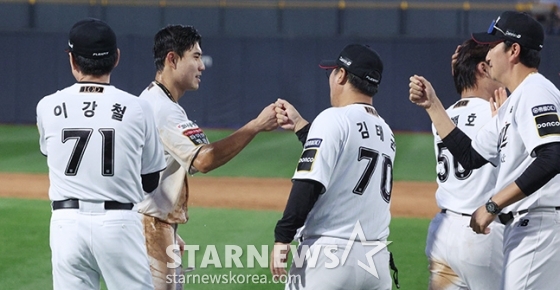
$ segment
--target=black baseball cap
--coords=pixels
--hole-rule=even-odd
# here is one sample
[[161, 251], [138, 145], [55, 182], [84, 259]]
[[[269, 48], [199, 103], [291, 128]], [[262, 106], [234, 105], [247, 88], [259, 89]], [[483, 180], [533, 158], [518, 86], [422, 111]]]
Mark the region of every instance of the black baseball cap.
[[541, 24], [528, 14], [524, 12], [509, 11], [505, 11], [495, 20], [491, 24], [487, 31], [488, 32], [474, 33], [473, 32], [472, 37], [477, 43], [484, 44], [492, 44], [501, 42], [507, 40], [518, 43], [523, 47], [539, 51], [543, 48], [544, 36], [544, 30]]
[[87, 18], [76, 23], [71, 29], [69, 33], [68, 47], [67, 51], [71, 52], [86, 58], [95, 59], [104, 58], [116, 53], [117, 49], [116, 35], [112, 29], [104, 22], [98, 19], [92, 18]]
[[379, 84], [381, 80], [383, 68], [383, 64], [378, 54], [367, 45], [357, 44], [350, 44], [343, 49], [336, 60], [324, 60], [320, 62], [319, 67], [325, 69], [333, 69], [337, 67], [343, 67], [349, 72], [357, 76], [374, 84]]

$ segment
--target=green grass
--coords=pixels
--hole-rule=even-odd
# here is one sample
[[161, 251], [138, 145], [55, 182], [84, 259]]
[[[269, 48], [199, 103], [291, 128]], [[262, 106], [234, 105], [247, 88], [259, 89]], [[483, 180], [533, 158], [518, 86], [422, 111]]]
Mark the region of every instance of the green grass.
[[[0, 202], [0, 227], [2, 231], [0, 238], [0, 280], [1, 289], [25, 290], [30, 289], [52, 289], [50, 253], [48, 242], [48, 234], [50, 214], [49, 201], [2, 198]], [[190, 213], [191, 219], [188, 224], [179, 226], [179, 231], [187, 244], [200, 246], [200, 250], [196, 252], [195, 265], [198, 269], [190, 273], [198, 275], [229, 275], [229, 270], [212, 267], [203, 269], [199, 267], [207, 245], [215, 245], [221, 261], [225, 260], [224, 245], [234, 245], [246, 249], [246, 245], [264, 245], [271, 249], [273, 238], [273, 229], [277, 220], [281, 217], [281, 212], [204, 208], [191, 208]], [[393, 242], [388, 249], [393, 252], [399, 272], [401, 289], [426, 289], [428, 275], [426, 259], [424, 255], [425, 238], [429, 220], [421, 219], [393, 218], [391, 225], [391, 234], [389, 238]], [[247, 283], [243, 284], [199, 284], [187, 285], [185, 289], [226, 289], [230, 290], [237, 289], [251, 290], [262, 289], [283, 289], [282, 285], [268, 284], [264, 288], [262, 284]], [[256, 268], [230, 269], [234, 275], [263, 275], [270, 279], [269, 270], [256, 264]], [[240, 260], [246, 267], [246, 259], [243, 255]]]
[[[282, 131], [260, 133], [244, 150], [225, 165], [205, 175], [210, 176], [231, 176], [235, 177], [244, 176], [290, 178], [293, 174], [302, 150], [301, 146], [294, 133]], [[35, 126], [28, 126], [0, 125], [0, 172], [47, 173], [46, 158], [39, 152], [38, 133]], [[394, 168], [394, 180], [434, 181], [435, 176], [435, 161], [433, 145], [433, 140], [431, 134], [412, 134], [396, 133], [397, 153]], [[231, 134], [233, 130], [205, 130], [210, 141], [217, 141]]]

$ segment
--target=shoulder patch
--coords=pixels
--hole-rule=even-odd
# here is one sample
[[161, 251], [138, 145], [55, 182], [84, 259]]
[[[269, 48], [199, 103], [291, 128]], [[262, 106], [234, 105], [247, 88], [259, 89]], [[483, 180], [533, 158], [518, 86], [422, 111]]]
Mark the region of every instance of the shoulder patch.
[[546, 105], [542, 105], [536, 106], [531, 109], [533, 116], [539, 115], [552, 112], [557, 112], [556, 107], [555, 105], [551, 104], [544, 104]]
[[195, 128], [199, 128], [197, 124], [191, 121], [186, 122], [182, 123], [181, 123], [177, 125], [177, 128], [182, 130], [183, 129]]
[[304, 146], [304, 149], [313, 148], [319, 148], [322, 142], [322, 139], [318, 138], [313, 138], [308, 140], [307, 140]]
[[542, 115], [535, 117], [535, 121], [537, 129], [539, 136], [544, 137], [544, 136], [553, 134], [555, 135], [560, 134], [560, 122], [559, 118], [557, 114], [544, 114], [546, 115]]
[[183, 131], [182, 134], [190, 139], [195, 145], [208, 144], [209, 144], [209, 142], [205, 134], [201, 129], [197, 127], [197, 128], [188, 129]]
[[315, 160], [315, 157], [317, 153], [317, 149], [307, 149], [305, 150], [304, 150], [299, 160], [297, 167], [297, 171], [311, 171], [312, 166]]

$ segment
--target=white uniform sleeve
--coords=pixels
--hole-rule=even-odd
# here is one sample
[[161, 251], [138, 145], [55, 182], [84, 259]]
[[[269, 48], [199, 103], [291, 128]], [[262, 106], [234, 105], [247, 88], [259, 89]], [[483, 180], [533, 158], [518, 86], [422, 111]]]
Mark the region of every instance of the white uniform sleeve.
[[42, 109], [41, 110], [42, 104], [41, 100], [37, 105], [36, 110], [37, 127], [39, 132], [39, 140], [40, 150], [43, 155], [47, 156], [47, 146], [46, 142], [44, 129], [43, 127], [41, 115]]
[[340, 116], [333, 114], [331, 109], [327, 109], [318, 115], [311, 125], [306, 142], [295, 173], [292, 179], [308, 179], [318, 181], [326, 188], [328, 187], [340, 153], [348, 136], [343, 135], [349, 130], [342, 129], [345, 123], [340, 121]]
[[541, 85], [537, 81], [527, 86], [523, 87], [515, 116], [515, 120], [520, 132], [524, 132], [520, 136], [529, 154], [533, 154], [533, 150], [541, 145], [553, 142], [560, 142], [560, 121], [558, 113], [558, 108], [560, 108], [559, 98], [549, 91], [547, 87]]
[[483, 157], [491, 163], [495, 165], [500, 164], [499, 159], [499, 153], [498, 149], [499, 139], [498, 119], [496, 115], [489, 122], [484, 125], [472, 140], [472, 147]]
[[138, 99], [139, 103], [143, 110], [146, 130], [145, 133], [145, 141], [142, 154], [142, 165], [141, 174], [143, 175], [161, 171], [166, 167], [163, 147], [158, 136], [156, 124], [152, 110], [146, 101]]
[[190, 174], [194, 174], [198, 171], [192, 164], [196, 155], [203, 145], [209, 143], [207, 138], [203, 131], [193, 122], [185, 118], [184, 112], [170, 112], [164, 120], [160, 120], [160, 136], [166, 151]]

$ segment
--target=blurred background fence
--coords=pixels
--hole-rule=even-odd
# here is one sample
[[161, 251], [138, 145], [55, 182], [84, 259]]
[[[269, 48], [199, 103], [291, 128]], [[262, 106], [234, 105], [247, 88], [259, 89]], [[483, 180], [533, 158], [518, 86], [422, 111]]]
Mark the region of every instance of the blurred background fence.
[[207, 66], [199, 91], [187, 93], [180, 102], [190, 116], [203, 127], [236, 128], [258, 114], [265, 105], [279, 98], [287, 99], [296, 105], [304, 116], [311, 119], [329, 104], [328, 84], [324, 74], [316, 65], [321, 59], [332, 58], [348, 43], [357, 42], [368, 44], [378, 51], [384, 61], [385, 69], [379, 94], [374, 99], [374, 105], [395, 130], [428, 131], [430, 124], [426, 114], [408, 102], [408, 76], [421, 73], [430, 79], [446, 105], [450, 105], [457, 97], [450, 73], [450, 57], [456, 46], [476, 31], [485, 31], [492, 20], [505, 10], [526, 11], [535, 15], [550, 33], [545, 41], [540, 71], [558, 85], [559, 60], [555, 53], [560, 45], [553, 16], [558, 8], [553, 4], [510, 1], [451, 1], [440, 2], [406, 1], [215, 1], [93, 0], [89, 1], [35, 0], [28, 1], [0, 0], [0, 123], [35, 123], [35, 104], [41, 97], [73, 83], [66, 54], [67, 32], [74, 22], [86, 17], [95, 17], [108, 22], [116, 31], [122, 55], [121, 63], [112, 76], [112, 84], [138, 95], [153, 78], [155, 72], [151, 54], [153, 35], [166, 24], [185, 24], [195, 26], [203, 36], [202, 46]]

